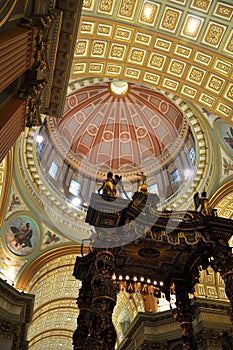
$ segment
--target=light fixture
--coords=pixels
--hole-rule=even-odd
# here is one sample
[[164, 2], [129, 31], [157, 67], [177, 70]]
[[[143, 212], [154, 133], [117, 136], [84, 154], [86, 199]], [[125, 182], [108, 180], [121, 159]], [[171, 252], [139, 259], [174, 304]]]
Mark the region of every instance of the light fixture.
[[71, 202], [74, 207], [78, 207], [81, 203], [81, 199], [78, 197], [76, 197], [72, 199], [72, 202]]
[[43, 142], [43, 136], [41, 135], [37, 135], [36, 140], [38, 144], [39, 142], [39, 144]]
[[197, 35], [198, 29], [199, 28], [201, 23], [201, 19], [196, 17], [191, 16], [187, 18], [187, 20], [186, 25], [184, 31], [185, 34], [191, 37], [195, 37]]
[[155, 297], [160, 298], [161, 293], [161, 289], [164, 285], [162, 281], [158, 282], [142, 276], [139, 278], [135, 276], [131, 277], [128, 275], [124, 276], [121, 274], [117, 277], [115, 273], [112, 276], [112, 280], [115, 285], [117, 285], [118, 291], [125, 291], [130, 294], [132, 294], [136, 292], [142, 293], [144, 295], [152, 295]]
[[128, 89], [128, 83], [124, 81], [115, 81], [111, 83], [110, 88], [113, 93], [119, 96], [125, 95], [127, 93]]
[[146, 4], [143, 11], [143, 17], [147, 18], [147, 19], [151, 16], [152, 12], [153, 8], [152, 10], [152, 6], [149, 6], [149, 4]]

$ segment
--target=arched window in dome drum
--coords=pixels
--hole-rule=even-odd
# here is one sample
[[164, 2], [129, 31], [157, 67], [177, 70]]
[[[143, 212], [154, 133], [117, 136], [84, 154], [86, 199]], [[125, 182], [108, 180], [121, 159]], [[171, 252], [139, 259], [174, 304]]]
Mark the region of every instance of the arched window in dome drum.
[[54, 161], [53, 160], [48, 173], [53, 179], [56, 179], [58, 175], [59, 169], [59, 168], [58, 164]]
[[69, 190], [69, 192], [73, 194], [75, 196], [77, 196], [80, 192], [80, 184], [76, 179], [72, 179], [70, 183]]

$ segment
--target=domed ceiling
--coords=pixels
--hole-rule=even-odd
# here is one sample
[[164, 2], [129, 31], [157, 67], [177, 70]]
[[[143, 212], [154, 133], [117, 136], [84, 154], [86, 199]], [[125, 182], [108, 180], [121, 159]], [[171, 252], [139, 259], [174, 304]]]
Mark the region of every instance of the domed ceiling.
[[[50, 119], [48, 125], [49, 131], [53, 133], [52, 138], [56, 139], [58, 148], [76, 162], [76, 169], [83, 162], [90, 167], [88, 176], [92, 173], [91, 166], [100, 168], [99, 173], [107, 169], [120, 172], [136, 171], [148, 160], [155, 165], [162, 162], [169, 152], [174, 157], [180, 148], [181, 143], [188, 133], [188, 125], [178, 107], [163, 95], [150, 89], [132, 84], [122, 83], [121, 89], [117, 82], [90, 86], [68, 96], [66, 102], [63, 120]], [[121, 96], [122, 87], [126, 89]]]
[[[43, 141], [38, 143], [37, 154], [42, 176], [64, 197], [73, 203], [88, 205], [92, 193], [98, 189], [109, 171], [122, 176], [127, 194], [123, 192], [123, 198], [130, 198], [137, 189], [144, 175], [151, 193], [157, 193], [160, 197], [163, 204], [171, 197], [175, 198], [182, 193], [191, 196], [195, 186], [199, 183], [200, 177], [203, 172], [196, 160], [199, 149], [206, 146], [202, 136], [196, 138], [195, 133], [201, 130], [201, 127], [184, 101], [179, 99], [178, 103], [162, 93], [140, 85], [119, 81], [113, 81], [96, 84], [85, 87], [68, 96], [65, 104], [64, 115], [62, 119], [47, 118], [39, 133]], [[185, 190], [190, 180], [196, 176], [196, 183]], [[202, 161], [207, 160], [203, 154]]]

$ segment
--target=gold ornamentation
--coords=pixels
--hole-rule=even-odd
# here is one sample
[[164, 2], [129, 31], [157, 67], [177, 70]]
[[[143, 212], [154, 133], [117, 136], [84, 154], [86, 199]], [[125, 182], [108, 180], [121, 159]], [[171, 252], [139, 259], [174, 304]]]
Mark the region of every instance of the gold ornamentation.
[[161, 70], [163, 66], [165, 61], [165, 57], [157, 54], [152, 54], [151, 57], [149, 65], [154, 68], [160, 69]]
[[149, 45], [149, 44], [151, 40], [151, 36], [141, 33], [137, 33], [135, 40], [135, 42], [138, 42], [144, 44]]
[[141, 50], [134, 48], [133, 48], [131, 53], [130, 60], [135, 62], [142, 63], [144, 58], [145, 52]]
[[34, 69], [41, 72], [44, 79], [47, 71], [48, 67], [47, 61], [48, 61], [47, 55], [48, 51], [51, 45], [50, 40], [48, 39], [51, 28], [55, 18], [54, 14], [49, 15], [27, 18], [22, 18], [21, 23], [27, 27], [32, 28], [34, 33], [33, 38], [33, 56], [32, 69]]
[[215, 288], [213, 287], [207, 287], [207, 296], [214, 298], [218, 297], [217, 296], [217, 293]]
[[163, 84], [163, 86], [168, 88], [169, 89], [176, 91], [178, 87], [179, 83], [175, 81], [165, 78]]
[[127, 68], [125, 75], [128, 76], [135, 78], [138, 78], [140, 74], [140, 71], [136, 70], [137, 69]]
[[169, 71], [172, 75], [173, 74], [180, 76], [182, 75], [185, 67], [185, 64], [182, 62], [173, 60], [171, 63], [170, 68], [169, 66]]
[[41, 100], [41, 96], [43, 92], [43, 90], [46, 84], [46, 80], [38, 80], [36, 81], [31, 81], [28, 86], [23, 87], [18, 90], [18, 96], [21, 98], [27, 99], [26, 114], [26, 127], [30, 127], [39, 126], [43, 123], [40, 116], [41, 112], [40, 112], [42, 104]]
[[192, 49], [179, 45], [177, 45], [174, 53], [180, 56], [187, 57], [188, 59], [191, 53], [192, 53]]
[[215, 99], [203, 93], [200, 97], [199, 101], [211, 107], [212, 107], [215, 101]]
[[223, 84], [224, 81], [216, 76], [214, 76], [212, 75], [207, 86], [209, 88], [212, 90], [216, 91], [215, 92], [219, 93], [222, 88]]
[[111, 49], [111, 53], [110, 56], [112, 56], [114, 58], [119, 58], [119, 59], [123, 58], [124, 53], [125, 49], [125, 47], [123, 46], [118, 45], [114, 44], [113, 44]]
[[143, 7], [142, 10], [140, 17], [140, 21], [149, 24], [153, 24], [154, 21], [158, 11], [158, 6], [154, 4], [147, 2], [145, 2]]
[[172, 42], [167, 41], [160, 38], [157, 38], [155, 42], [155, 45], [154, 46], [160, 49], [165, 51], [169, 51], [172, 44]]
[[230, 36], [230, 37], [225, 48], [228, 52], [233, 53], [233, 32]]
[[212, 272], [208, 271], [208, 275], [206, 276], [207, 280], [207, 283], [214, 284], [215, 284], [215, 278], [214, 273], [215, 272], [211, 271]]
[[85, 68], [86, 65], [84, 64], [83, 64], [78, 63], [74, 64], [74, 73], [77, 73], [84, 72]]
[[81, 27], [81, 28], [80, 32], [83, 33], [91, 33], [93, 32], [94, 24], [95, 23], [86, 22], [82, 22]]
[[92, 9], [93, 5], [93, 0], [83, 0], [83, 8], [86, 9]]
[[120, 66], [108, 65], [107, 68], [107, 73], [118, 74], [120, 73], [121, 69], [121, 67]]
[[194, 59], [195, 61], [205, 65], [209, 65], [212, 58], [212, 57], [207, 55], [203, 53], [198, 51], [196, 54], [196, 55]]
[[221, 60], [217, 59], [217, 60], [214, 67], [215, 69], [223, 73], [228, 74], [230, 73], [232, 66], [232, 65], [225, 62]]
[[198, 295], [200, 296], [204, 296], [205, 294], [204, 285], [202, 285], [198, 284], [197, 288], [198, 286]]
[[118, 38], [126, 40], [129, 40], [131, 37], [132, 33], [133, 32], [125, 28], [121, 27], [117, 27], [115, 37]]
[[93, 43], [92, 50], [91, 54], [94, 56], [103, 56], [104, 54], [105, 49], [106, 45], [106, 43], [97, 41], [96, 41], [94, 42]]
[[220, 3], [218, 3], [216, 7], [216, 9], [214, 13], [215, 16], [216, 14], [216, 16], [230, 20], [231, 20], [231, 19], [233, 12], [233, 7], [226, 4]]
[[87, 41], [79, 41], [76, 43], [75, 50], [75, 55], [85, 55], [87, 47]]
[[193, 67], [189, 75], [189, 79], [192, 80], [192, 81], [200, 84], [205, 74], [205, 72], [196, 68]]
[[178, 24], [180, 16], [180, 13], [175, 11], [171, 9], [167, 9], [166, 8], [165, 15], [161, 24], [161, 28], [168, 30], [174, 31], [176, 28]]
[[130, 0], [122, 0], [121, 3], [119, 12], [119, 16], [124, 17], [131, 18], [134, 12], [135, 2], [136, 1]]
[[191, 245], [193, 246], [198, 244], [198, 242], [202, 241], [207, 243], [212, 241], [206, 239], [202, 234], [201, 232], [194, 230], [192, 236], [188, 237], [184, 231], [177, 232], [175, 236], [170, 235], [170, 234], [163, 230], [158, 231], [153, 229], [153, 228], [144, 233], [145, 237], [149, 238], [154, 241], [159, 242], [168, 242], [169, 244], [176, 245], [180, 245], [183, 239], [187, 245]]
[[227, 106], [222, 103], [219, 103], [218, 108], [217, 106], [217, 110], [224, 114], [225, 116], [229, 116], [232, 111], [232, 109], [231, 109]]
[[188, 15], [185, 22], [184, 27], [182, 31], [182, 34], [185, 36], [192, 38], [196, 38], [200, 30], [201, 24], [202, 26], [202, 21], [201, 19], [194, 16]]
[[219, 288], [219, 297], [222, 299], [227, 299], [226, 292], [225, 294], [225, 289], [223, 288]]
[[106, 35], [106, 36], [110, 35], [112, 30], [112, 26], [105, 25], [101, 24], [100, 23], [97, 30], [97, 34], [102, 35]]
[[154, 84], [158, 84], [160, 77], [160, 76], [150, 73], [146, 72], [145, 77], [144, 75], [144, 80], [150, 82]]
[[185, 84], [182, 88], [181, 93], [183, 93], [183, 94], [192, 98], [194, 98], [196, 96], [197, 90], [194, 89], [186, 85]]
[[205, 42], [212, 46], [218, 46], [220, 43], [220, 41], [225, 30], [225, 27], [215, 24], [211, 23], [207, 32], [206, 37], [205, 35], [204, 42]]
[[97, 72], [101, 72], [103, 67], [103, 64], [93, 63], [91, 63], [90, 66], [89, 70], [92, 71]]
[[231, 85], [226, 94], [227, 98], [231, 99], [232, 101], [233, 99], [233, 85]]
[[100, 0], [99, 2], [99, 6], [98, 11], [103, 12], [111, 13], [113, 6], [113, 0]]
[[192, 4], [193, 9], [194, 8], [198, 8], [197, 9], [205, 11], [205, 12], [209, 10], [208, 9], [210, 5], [210, 0], [194, 0]]

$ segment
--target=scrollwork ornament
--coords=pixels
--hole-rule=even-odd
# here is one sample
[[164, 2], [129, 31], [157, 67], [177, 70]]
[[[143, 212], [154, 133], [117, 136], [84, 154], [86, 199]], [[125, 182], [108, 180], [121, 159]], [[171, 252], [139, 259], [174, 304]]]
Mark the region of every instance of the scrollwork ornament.
[[46, 82], [45, 80], [38, 80], [33, 82], [32, 82], [28, 85], [19, 89], [18, 92], [18, 96], [27, 100], [26, 113], [26, 127], [41, 126], [42, 122], [40, 115], [40, 111], [42, 106], [41, 98]]
[[45, 73], [48, 67], [47, 58], [47, 52], [51, 45], [50, 41], [48, 38], [51, 27], [55, 17], [52, 13], [44, 16], [37, 16], [29, 18], [22, 18], [22, 25], [29, 27], [33, 29], [33, 40], [32, 69], [36, 70], [41, 72], [42, 76], [45, 77]]

